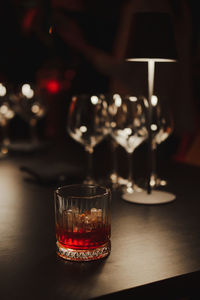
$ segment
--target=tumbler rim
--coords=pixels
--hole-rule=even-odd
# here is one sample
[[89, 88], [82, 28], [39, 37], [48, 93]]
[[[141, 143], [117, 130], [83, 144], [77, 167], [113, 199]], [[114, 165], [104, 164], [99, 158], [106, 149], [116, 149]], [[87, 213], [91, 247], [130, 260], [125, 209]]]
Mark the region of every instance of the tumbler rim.
[[[58, 197], [59, 196], [66, 198], [81, 199], [92, 199], [102, 197], [104, 197], [110, 194], [110, 189], [104, 186], [103, 186], [96, 184], [72, 184], [70, 185], [66, 185], [58, 187], [55, 191], [55, 193]], [[62, 189], [68, 188], [72, 188], [73, 187], [91, 187], [95, 187], [103, 189], [106, 192], [99, 193], [95, 195], [89, 196], [91, 195], [85, 196], [74, 196], [72, 195], [68, 196], [64, 196], [60, 193]]]

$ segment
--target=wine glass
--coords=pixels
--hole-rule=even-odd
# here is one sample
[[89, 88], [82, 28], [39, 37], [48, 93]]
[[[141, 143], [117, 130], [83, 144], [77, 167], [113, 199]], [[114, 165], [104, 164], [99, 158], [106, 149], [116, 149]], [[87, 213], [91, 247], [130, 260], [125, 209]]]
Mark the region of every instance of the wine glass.
[[158, 177], [157, 173], [156, 158], [157, 146], [167, 139], [169, 137], [173, 130], [173, 119], [169, 109], [167, 103], [165, 102], [160, 98], [159, 98], [155, 95], [153, 95], [151, 99], [152, 109], [152, 121], [151, 125], [152, 137], [152, 169], [150, 179], [150, 184], [152, 189], [155, 189], [167, 185], [167, 181]]
[[110, 123], [112, 136], [116, 141], [120, 145], [125, 149], [128, 157], [129, 174], [128, 176], [127, 183], [123, 189], [123, 193], [122, 198], [125, 199], [127, 194], [129, 194], [129, 197], [134, 197], [135, 192], [143, 191], [134, 183], [132, 171], [132, 155], [135, 149], [142, 143], [147, 139], [148, 135], [146, 125], [146, 118], [145, 109], [144, 105], [143, 98], [138, 98], [134, 96], [121, 96], [118, 94], [113, 94], [113, 105], [109, 107], [110, 113], [112, 116]]
[[37, 133], [37, 126], [38, 120], [44, 117], [46, 113], [46, 106], [40, 94], [39, 88], [38, 90], [37, 87], [32, 84], [27, 83], [23, 83], [25, 84], [20, 85], [19, 89], [16, 93], [12, 95], [12, 100], [14, 104], [14, 108], [16, 113], [25, 121], [29, 124], [30, 134], [30, 139], [32, 144], [38, 144], [39, 142], [38, 136]]
[[109, 123], [107, 109], [107, 104], [104, 94], [98, 95], [80, 94], [82, 95], [73, 96], [70, 104], [69, 109], [67, 125], [67, 130], [70, 136], [76, 141], [83, 145], [88, 158], [87, 163], [87, 174], [84, 183], [91, 184], [96, 183], [93, 177], [92, 162], [92, 156], [94, 151], [94, 147], [102, 141], [106, 137], [109, 132]]
[[10, 101], [10, 91], [9, 91], [7, 86], [3, 83], [0, 83], [0, 118], [1, 136], [0, 155], [0, 157], [3, 157], [7, 155], [8, 154], [8, 150], [10, 143], [9, 135], [8, 130], [8, 126], [10, 121], [14, 116], [15, 114], [12, 107], [12, 103]]
[[[119, 146], [118, 142], [113, 138], [112, 133], [112, 129], [111, 129], [109, 134], [110, 138], [110, 148], [112, 160], [112, 168], [110, 173], [109, 173], [107, 181], [112, 188], [113, 189], [117, 189], [124, 185], [128, 184], [128, 180], [119, 175], [118, 170], [118, 165], [117, 150]], [[112, 118], [113, 118], [117, 111], [117, 107], [114, 100], [117, 96], [118, 98], [117, 94], [111, 95], [113, 94], [108, 94], [110, 95], [106, 95], [106, 97], [108, 105], [108, 114], [111, 121], [110, 122], [110, 124], [114, 124], [112, 123]], [[112, 128], [112, 126], [109, 127]]]
[[[125, 200], [140, 204], [151, 205], [158, 204], [162, 204], [171, 202], [175, 200], [176, 196], [172, 193], [161, 190], [157, 190], [156, 188], [159, 187], [158, 183], [162, 184], [162, 180], [158, 178], [156, 170], [156, 150], [158, 145], [168, 138], [172, 131], [173, 127], [173, 122], [166, 102], [154, 95], [151, 98], [151, 120], [150, 127], [152, 139], [151, 140], [151, 173], [150, 180], [151, 192], [144, 190], [140, 193], [137, 193], [136, 197], [133, 199], [127, 196]], [[147, 100], [144, 102], [146, 107], [147, 115], [149, 115], [149, 110], [150, 108]], [[147, 186], [147, 183], [143, 184]]]

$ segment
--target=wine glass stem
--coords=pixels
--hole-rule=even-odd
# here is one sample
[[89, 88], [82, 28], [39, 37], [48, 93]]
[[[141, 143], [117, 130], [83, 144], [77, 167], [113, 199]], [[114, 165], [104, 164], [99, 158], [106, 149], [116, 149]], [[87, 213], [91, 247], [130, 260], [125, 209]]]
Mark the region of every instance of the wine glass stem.
[[9, 140], [8, 129], [8, 125], [6, 122], [5, 125], [2, 126], [2, 141], [3, 145], [7, 145], [11, 142]]
[[132, 153], [128, 153], [128, 180], [129, 182], [133, 182], [133, 178], [132, 163]]
[[30, 124], [29, 122], [30, 127], [30, 131], [31, 141], [34, 142], [38, 142], [37, 132], [36, 132], [37, 130], [36, 129], [37, 121], [35, 119], [31, 119]]
[[89, 182], [91, 181], [92, 183], [93, 179], [93, 148], [91, 147], [87, 147], [86, 145], [85, 149], [87, 156], [87, 168], [86, 181]]
[[156, 176], [156, 171], [157, 167], [156, 160], [156, 154], [157, 148], [156, 143], [153, 142], [152, 145], [152, 160], [151, 158], [152, 162], [152, 166], [151, 175]]
[[7, 154], [8, 152], [8, 146], [10, 143], [10, 142], [8, 134], [8, 125], [5, 121], [5, 124], [3, 124], [2, 129], [2, 142], [0, 146], [0, 154], [4, 155], [3, 156]]
[[154, 82], [155, 64], [155, 60], [153, 59], [149, 59], [148, 62], [148, 96], [149, 100], [148, 119], [147, 125], [148, 133], [148, 147], [149, 163], [148, 177], [147, 186], [147, 193], [150, 194], [151, 194], [151, 183], [150, 185], [152, 170], [152, 134], [151, 130], [152, 114], [152, 105], [151, 101], [154, 89]]
[[117, 174], [117, 150], [118, 144], [113, 140], [111, 140], [111, 149], [113, 160], [112, 170], [112, 174], [118, 175]]

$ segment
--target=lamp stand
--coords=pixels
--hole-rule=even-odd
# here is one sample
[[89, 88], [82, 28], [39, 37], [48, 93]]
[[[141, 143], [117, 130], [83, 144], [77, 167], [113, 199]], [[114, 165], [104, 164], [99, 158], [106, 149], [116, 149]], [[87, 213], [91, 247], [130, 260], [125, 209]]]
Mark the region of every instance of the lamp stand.
[[153, 190], [152, 189], [150, 179], [151, 181], [152, 165], [153, 150], [152, 145], [152, 133], [151, 129], [152, 117], [152, 105], [151, 101], [153, 93], [154, 87], [154, 82], [155, 64], [156, 60], [154, 59], [149, 59], [147, 60], [148, 66], [148, 100], [149, 105], [148, 110], [148, 118], [147, 122], [148, 136], [148, 172], [147, 187], [147, 191], [138, 192], [134, 193], [134, 196], [128, 193], [123, 194], [122, 198], [127, 201], [130, 202], [141, 204], [148, 204], [146, 205], [155, 204], [162, 204], [174, 201], [176, 197], [174, 194], [163, 191]]
[[147, 122], [148, 138], [148, 170], [147, 189], [147, 194], [151, 194], [152, 190], [150, 182], [152, 169], [152, 151], [153, 153], [152, 146], [152, 134], [151, 130], [152, 116], [152, 105], [151, 101], [153, 93], [154, 87], [154, 82], [155, 64], [155, 60], [151, 59], [149, 59], [147, 63], [148, 63], [148, 100], [149, 105], [148, 110], [148, 118]]

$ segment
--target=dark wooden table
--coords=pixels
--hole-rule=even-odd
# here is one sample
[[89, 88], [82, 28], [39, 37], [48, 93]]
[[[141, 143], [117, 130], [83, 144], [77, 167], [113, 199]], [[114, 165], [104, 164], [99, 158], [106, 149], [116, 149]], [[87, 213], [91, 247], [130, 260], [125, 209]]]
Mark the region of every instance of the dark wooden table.
[[38, 162], [34, 156], [23, 158], [10, 158], [0, 161], [0, 296], [2, 300], [7, 299], [70, 299], [111, 298], [117, 295], [124, 299], [135, 297], [139, 299], [148, 294], [148, 299], [177, 299], [176, 297], [191, 295], [194, 291], [198, 291], [200, 264], [200, 169], [184, 165], [169, 165], [165, 172], [170, 176], [170, 183], [169, 190], [177, 195], [176, 201], [169, 204], [153, 206], [137, 205], [122, 201], [118, 193], [113, 193], [112, 206], [112, 250], [110, 255], [107, 259], [86, 263], [67, 262], [57, 257], [55, 253], [55, 232], [54, 223], [53, 186], [43, 186], [24, 181], [25, 176], [18, 168], [23, 164]]

